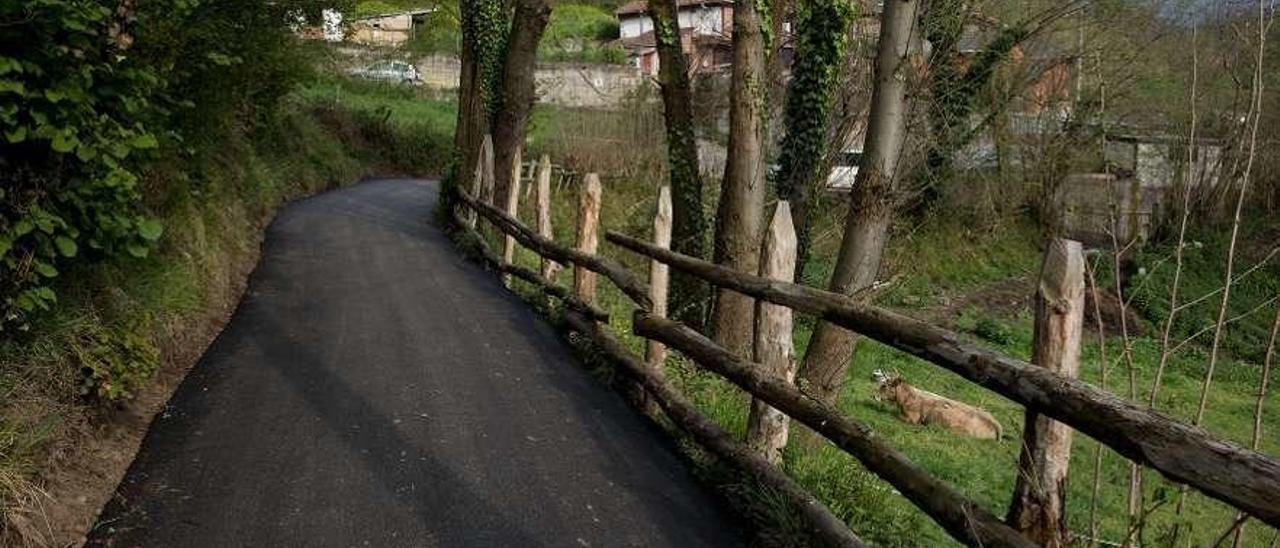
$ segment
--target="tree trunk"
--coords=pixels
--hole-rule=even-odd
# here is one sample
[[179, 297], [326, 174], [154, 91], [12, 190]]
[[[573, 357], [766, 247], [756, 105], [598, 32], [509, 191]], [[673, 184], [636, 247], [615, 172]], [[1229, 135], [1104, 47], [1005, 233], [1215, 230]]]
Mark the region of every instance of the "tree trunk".
[[[764, 200], [764, 156], [767, 109], [767, 75], [765, 63], [765, 43], [761, 17], [755, 0], [737, 0], [734, 7], [733, 60], [731, 92], [729, 150], [720, 197], [715, 238], [715, 261], [741, 272], [756, 273], [758, 269]], [[712, 333], [719, 344], [740, 356], [750, 356], [752, 344], [752, 318], [755, 301], [749, 297], [726, 290], [718, 290], [712, 318]]]
[[[1066, 484], [1072, 439], [1072, 428], [1029, 409], [1026, 414], [1019, 468], [1011, 506], [1006, 521], [1034, 541], [1048, 548], [1059, 548], [1067, 545], [1069, 536], [1066, 525], [1065, 506]], [[1085, 303], [1084, 260], [1081, 243], [1069, 240], [1054, 239], [1047, 250], [1036, 298], [1035, 336], [1032, 362], [1065, 377], [1074, 378], [1078, 376], [1081, 339]]]
[[[983, 110], [979, 102], [981, 93], [989, 87], [999, 67], [1032, 33], [1026, 20], [1002, 29], [984, 48], [980, 54], [972, 57], [959, 50], [965, 24], [972, 18], [971, 7], [963, 0], [943, 0], [932, 2], [923, 32], [933, 47], [928, 78], [930, 97], [927, 110], [931, 135], [927, 142], [924, 161], [918, 165], [911, 176], [912, 184], [921, 190], [921, 199], [916, 207], [921, 210], [936, 202], [943, 194], [943, 185], [955, 177], [954, 157], [998, 116], [984, 116], [995, 111], [1004, 105], [989, 105]], [[972, 120], [975, 114], [982, 114], [980, 123], [974, 126]]]
[[[699, 164], [687, 60], [683, 52], [676, 16], [676, 0], [650, 0], [649, 8], [654, 27], [659, 64], [659, 80], [664, 107], [664, 116], [667, 136], [669, 175], [673, 204], [673, 234], [672, 249], [689, 256], [706, 258], [705, 241], [707, 226], [703, 203], [703, 184]], [[676, 272], [671, 281], [670, 308], [673, 317], [700, 330], [705, 323], [710, 286], [699, 279]]]
[[[793, 337], [793, 311], [789, 308], [759, 300], [755, 320], [754, 358], [769, 374], [790, 384], [794, 382], [796, 367]], [[786, 201], [779, 201], [769, 228], [762, 251], [760, 277], [785, 281], [793, 280], [796, 267], [796, 235], [789, 205]], [[768, 461], [775, 464], [779, 463], [788, 439], [789, 417], [758, 398], [753, 398], [748, 419], [748, 445]]]
[[550, 17], [551, 9], [545, 0], [517, 0], [512, 26], [507, 43], [505, 61], [503, 65], [500, 105], [494, 113], [493, 129], [496, 175], [496, 195], [500, 201], [497, 206], [505, 210], [508, 193], [524, 141], [528, 118], [536, 98], [535, 82], [536, 56], [539, 43]]
[[[879, 269], [894, 211], [894, 189], [905, 140], [908, 111], [907, 90], [909, 72], [920, 65], [909, 58], [911, 38], [915, 32], [920, 0], [890, 0], [885, 2], [876, 62], [875, 81], [865, 149], [866, 153], [855, 181], [841, 247], [829, 286], [830, 291], [850, 295], [865, 291], [872, 286]], [[833, 402], [844, 379], [857, 339], [855, 334], [823, 320], [815, 330], [799, 374], [814, 395], [827, 403]]]
[[480, 50], [482, 46], [477, 26], [478, 5], [483, 0], [463, 0], [460, 7], [462, 43], [460, 55], [461, 66], [459, 83], [457, 120], [454, 141], [454, 176], [448, 179], [449, 184], [466, 184], [467, 178], [476, 172], [477, 160], [482, 137], [489, 129], [488, 113], [484, 99], [485, 84], [480, 63], [482, 56]]
[[[768, 96], [774, 98], [783, 98], [787, 85], [787, 66], [783, 51], [789, 46], [794, 47], [794, 37], [786, 31], [787, 23], [794, 21], [796, 0], [772, 0], [768, 3], [771, 17], [769, 17], [771, 42], [766, 52], [767, 73], [769, 84]], [[767, 106], [767, 127], [775, 127], [780, 126], [785, 105], [780, 101], [768, 101]], [[768, 142], [768, 157], [775, 157], [780, 142]]]
[[830, 152], [828, 134], [834, 93], [839, 83], [840, 67], [844, 63], [849, 30], [854, 10], [848, 0], [798, 0], [796, 26], [798, 33], [795, 42], [795, 61], [786, 99], [785, 116], [786, 130], [779, 158], [779, 171], [775, 183], [779, 198], [791, 202], [798, 243], [798, 261], [794, 279], [800, 283], [808, 257], [814, 193], [823, 187], [832, 169], [832, 163], [822, 161]]

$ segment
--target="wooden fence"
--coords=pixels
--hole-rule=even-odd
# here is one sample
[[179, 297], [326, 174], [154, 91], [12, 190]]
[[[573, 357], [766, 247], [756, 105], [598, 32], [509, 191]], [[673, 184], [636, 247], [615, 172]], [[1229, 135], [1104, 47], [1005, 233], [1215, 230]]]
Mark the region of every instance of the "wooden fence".
[[[660, 193], [654, 243], [607, 230], [605, 240], [651, 260], [650, 283], [612, 259], [597, 254], [602, 188], [594, 173], [582, 177], [576, 247], [559, 245], [550, 238], [550, 161], [544, 157], [531, 179], [536, 180], [537, 231], [518, 221], [515, 206], [502, 210], [493, 205], [491, 154], [484, 154], [470, 190], [457, 189], [455, 218], [463, 236], [479, 249], [483, 260], [501, 273], [523, 279], [564, 304], [568, 326], [590, 339], [625, 373], [634, 378], [646, 401], [708, 449], [799, 504], [817, 538], [837, 547], [862, 545], [840, 520], [776, 466], [776, 440], [762, 447], [739, 442], [689, 404], [662, 376], [667, 345], [751, 394], [754, 414], [780, 413], [815, 430], [887, 482], [955, 538], [970, 545], [1029, 546], [1062, 542], [1061, 482], [1067, 471], [1062, 464], [1070, 449], [1070, 429], [1079, 430], [1131, 460], [1196, 489], [1274, 527], [1280, 527], [1280, 462], [1076, 379], [1083, 303], [1083, 261], [1078, 243], [1058, 239], [1049, 247], [1036, 302], [1036, 365], [969, 342], [956, 333], [846, 296], [792, 283], [786, 269], [787, 223], [776, 222], [786, 212], [784, 201], [777, 211], [759, 277], [670, 251], [670, 195], [665, 189]], [[790, 381], [795, 369], [789, 341], [791, 310], [816, 316], [942, 367], [1026, 407], [1027, 416], [1018, 482], [1008, 523], [933, 476], [884, 441], [865, 424], [805, 394]], [[735, 355], [689, 327], [665, 318], [667, 268], [673, 268], [776, 308], [759, 307], [758, 315], [785, 315], [757, 326], [756, 361]], [[629, 352], [600, 324], [610, 317], [594, 303], [596, 276], [604, 276], [636, 304], [633, 333], [648, 340], [646, 360]], [[500, 231], [506, 243], [502, 257], [491, 251], [476, 228], [477, 214]], [[510, 248], [517, 242], [543, 258], [541, 273], [514, 264]], [[573, 292], [556, 285], [556, 264], [574, 267]], [[777, 440], [777, 429], [762, 438]]]

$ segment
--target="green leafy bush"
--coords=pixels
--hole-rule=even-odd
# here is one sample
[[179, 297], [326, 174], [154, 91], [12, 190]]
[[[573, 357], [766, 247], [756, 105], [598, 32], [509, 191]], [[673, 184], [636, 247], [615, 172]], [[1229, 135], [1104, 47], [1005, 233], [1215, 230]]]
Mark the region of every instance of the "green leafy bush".
[[[1273, 258], [1260, 268], [1252, 269], [1267, 257], [1265, 250], [1270, 248], [1267, 227], [1264, 222], [1243, 227], [1234, 276], [1238, 278], [1232, 286], [1227, 311], [1227, 320], [1236, 319], [1225, 327], [1221, 347], [1235, 357], [1260, 364], [1267, 348], [1275, 307], [1266, 305], [1280, 293], [1280, 269]], [[1226, 257], [1230, 242], [1230, 227], [1221, 226], [1197, 231], [1188, 237], [1179, 289], [1180, 306], [1197, 303], [1178, 312], [1173, 323], [1173, 344], [1191, 337], [1204, 349], [1211, 345], [1221, 300], [1221, 289], [1226, 276]], [[1170, 314], [1170, 298], [1175, 272], [1175, 243], [1148, 246], [1135, 255], [1137, 272], [1127, 281], [1135, 309], [1157, 326], [1163, 326]]]
[[987, 341], [1004, 346], [1012, 344], [1015, 340], [1016, 335], [1011, 327], [997, 320], [987, 317], [983, 317], [978, 319], [974, 327], [974, 334]]
[[82, 372], [81, 395], [110, 400], [117, 400], [131, 396], [148, 382], [159, 366], [159, 351], [147, 338], [139, 334], [139, 329], [111, 329], [95, 333], [74, 350], [79, 360]]
[[[35, 0], [23, 4], [0, 4], [0, 22], [7, 28], [0, 36], [0, 130], [5, 135], [0, 145], [0, 255], [0, 304], [3, 308], [0, 329], [13, 326], [23, 329], [30, 313], [49, 309], [56, 300], [51, 282], [62, 267], [76, 259], [123, 253], [144, 257], [163, 229], [137, 207], [141, 198], [136, 167], [159, 143], [148, 122], [155, 108], [154, 97], [162, 83], [156, 71], [131, 56], [133, 26], [141, 22], [131, 3], [106, 3], [87, 0]], [[153, 2], [155, 8], [180, 14], [186, 10], [181, 0]]]
[[425, 24], [415, 30], [414, 35], [407, 45], [408, 49], [420, 53], [437, 53], [455, 55], [459, 55], [461, 50], [461, 37], [460, 16], [455, 5], [441, 5], [437, 10], [426, 17]]
[[[229, 141], [274, 123], [281, 99], [311, 72], [306, 52], [287, 25], [298, 17], [317, 16], [321, 5], [313, 0], [262, 2], [255, 0], [33, 0], [0, 3], [0, 334], [29, 330], [36, 315], [55, 308], [60, 288], [74, 283], [65, 274], [107, 260], [149, 257], [164, 234], [165, 205], [225, 191], [246, 193], [252, 190], [211, 188], [196, 166], [209, 165]], [[110, 399], [126, 395], [152, 372], [138, 347], [114, 330], [85, 377], [98, 395]], [[192, 172], [165, 181], [148, 175], [156, 164], [192, 166]], [[324, 5], [343, 8], [346, 1]]]
[[616, 39], [619, 33], [619, 24], [613, 15], [598, 7], [578, 4], [562, 4], [555, 7], [541, 41], [539, 51], [540, 61], [569, 61], [599, 63], [623, 63], [626, 59], [625, 51], [615, 46], [604, 45], [607, 42]]

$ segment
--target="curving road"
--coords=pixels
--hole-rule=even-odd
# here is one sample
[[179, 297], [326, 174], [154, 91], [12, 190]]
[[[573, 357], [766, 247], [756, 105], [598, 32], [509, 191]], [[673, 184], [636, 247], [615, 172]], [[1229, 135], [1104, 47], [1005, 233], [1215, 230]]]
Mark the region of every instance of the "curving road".
[[88, 546], [220, 547], [245, 546], [712, 546], [742, 544], [738, 531], [717, 500], [697, 485], [664, 436], [578, 366], [555, 331], [499, 285], [496, 277], [459, 257], [448, 238], [429, 224], [438, 186], [428, 181], [380, 180], [320, 195], [285, 207], [268, 230], [261, 262], [233, 319], [152, 424], [137, 457], [89, 537]]

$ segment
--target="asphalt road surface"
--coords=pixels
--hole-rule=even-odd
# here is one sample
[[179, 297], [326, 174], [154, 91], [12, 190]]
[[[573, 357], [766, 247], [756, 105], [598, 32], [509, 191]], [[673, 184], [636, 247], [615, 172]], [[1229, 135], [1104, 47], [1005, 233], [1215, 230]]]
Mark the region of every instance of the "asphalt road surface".
[[576, 364], [561, 338], [523, 303], [502, 289], [496, 277], [460, 257], [447, 237], [429, 223], [438, 188], [435, 182], [382, 179], [323, 194], [285, 207], [268, 230], [263, 255], [236, 314], [151, 426], [137, 457], [89, 537], [88, 546], [220, 547], [245, 546], [712, 546], [741, 544], [740, 533], [715, 497], [698, 485], [662, 434]]

